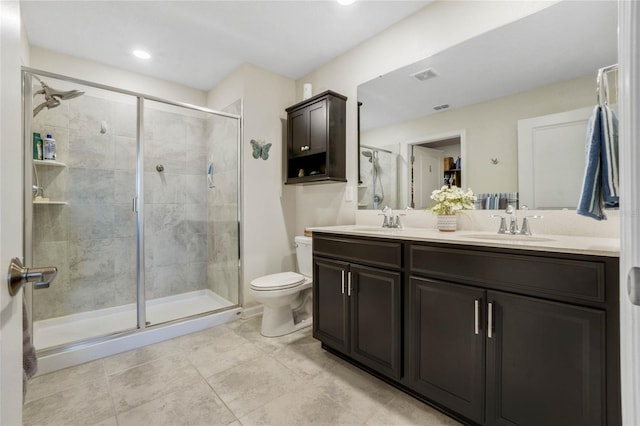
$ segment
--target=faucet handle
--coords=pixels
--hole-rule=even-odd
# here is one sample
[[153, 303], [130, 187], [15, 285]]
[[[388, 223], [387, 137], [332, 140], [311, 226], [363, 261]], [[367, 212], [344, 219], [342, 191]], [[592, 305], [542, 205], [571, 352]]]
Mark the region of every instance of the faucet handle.
[[530, 215], [524, 217], [523, 220], [521, 229], [519, 233], [523, 235], [532, 235], [530, 228], [528, 219], [541, 219], [544, 217], [541, 215]]
[[500, 218], [501, 220], [499, 230], [498, 229], [498, 234], [505, 234], [507, 233], [507, 229], [506, 220], [504, 216], [500, 215], [493, 214], [488, 216], [491, 218]]

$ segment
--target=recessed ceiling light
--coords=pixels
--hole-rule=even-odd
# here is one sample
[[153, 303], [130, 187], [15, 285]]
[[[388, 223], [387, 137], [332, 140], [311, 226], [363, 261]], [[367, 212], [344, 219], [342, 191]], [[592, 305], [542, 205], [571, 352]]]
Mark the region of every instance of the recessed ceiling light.
[[150, 59], [151, 57], [150, 53], [149, 53], [146, 51], [138, 49], [134, 50], [133, 50], [132, 54], [138, 58], [143, 59]]
[[339, 4], [345, 6], [353, 4], [356, 1], [354, 0], [336, 0]]

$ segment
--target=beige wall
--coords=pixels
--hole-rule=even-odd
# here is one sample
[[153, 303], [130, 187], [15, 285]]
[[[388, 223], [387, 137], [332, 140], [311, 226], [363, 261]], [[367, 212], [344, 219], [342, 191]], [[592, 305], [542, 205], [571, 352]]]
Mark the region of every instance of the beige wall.
[[[295, 269], [295, 248], [293, 244], [296, 228], [296, 217], [295, 188], [283, 185], [286, 148], [284, 144], [286, 132], [286, 108], [296, 102], [294, 81], [245, 63], [208, 94], [209, 108], [221, 109], [238, 99], [242, 99], [243, 109], [242, 166], [243, 216], [243, 294], [245, 306], [254, 304], [248, 289], [250, 281], [260, 276]], [[253, 159], [250, 139], [272, 143], [268, 160]]]
[[[466, 130], [466, 158], [463, 158], [463, 172], [467, 174], [465, 184], [477, 193], [518, 191], [518, 168], [517, 121], [522, 119], [557, 113], [590, 106], [595, 102], [594, 77], [590, 75], [514, 95], [442, 113], [435, 114], [414, 120], [365, 132], [361, 136], [361, 143], [373, 146], [381, 146], [425, 139], [431, 136], [457, 130]], [[499, 164], [492, 165], [490, 158], [498, 158]]]
[[36, 47], [31, 47], [30, 66], [34, 68], [106, 85], [149, 95], [169, 100], [200, 106], [206, 106], [206, 92], [163, 80], [127, 71], [92, 61], [54, 52]]
[[[442, 1], [433, 3], [341, 56], [296, 81], [296, 94], [301, 97], [303, 83], [312, 83], [315, 94], [327, 89], [331, 89], [347, 96], [347, 186], [355, 186], [357, 181], [357, 129], [356, 116], [357, 86], [382, 74], [417, 61], [482, 33], [506, 24], [552, 5], [556, 2], [523, 1], [519, 2], [487, 1]], [[355, 223], [356, 202], [344, 202], [345, 183], [298, 187], [296, 193], [297, 214], [296, 221], [296, 232], [301, 232], [305, 227], [312, 226]]]

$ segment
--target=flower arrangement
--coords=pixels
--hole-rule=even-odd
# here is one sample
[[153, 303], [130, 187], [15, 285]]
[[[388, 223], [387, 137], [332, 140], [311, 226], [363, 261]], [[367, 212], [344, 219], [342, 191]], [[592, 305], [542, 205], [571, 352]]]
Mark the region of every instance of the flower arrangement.
[[430, 207], [431, 211], [439, 215], [455, 215], [460, 210], [466, 210], [475, 209], [474, 201], [476, 201], [476, 197], [469, 188], [466, 192], [457, 187], [442, 186], [441, 189], [432, 191], [430, 198], [436, 202]]

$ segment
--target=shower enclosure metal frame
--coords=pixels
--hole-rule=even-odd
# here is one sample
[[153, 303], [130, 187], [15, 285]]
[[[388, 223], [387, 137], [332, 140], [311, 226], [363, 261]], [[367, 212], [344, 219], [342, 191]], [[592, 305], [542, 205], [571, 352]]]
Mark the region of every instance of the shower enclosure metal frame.
[[[23, 66], [22, 69], [24, 169], [23, 182], [25, 186], [23, 198], [24, 214], [24, 257], [25, 265], [31, 265], [33, 261], [33, 240], [32, 167], [32, 150], [31, 133], [33, 117], [33, 100], [32, 81], [33, 75], [50, 78], [135, 97], [137, 102], [136, 145], [136, 156], [135, 197], [132, 201], [132, 208], [136, 215], [136, 284], [137, 328], [133, 330], [126, 330], [109, 335], [89, 339], [85, 341], [38, 351], [38, 355], [63, 352], [69, 349], [81, 347], [113, 338], [143, 331], [149, 328], [161, 327], [191, 319], [205, 317], [215, 312], [220, 312], [239, 308], [243, 304], [241, 286], [243, 280], [241, 263], [242, 245], [242, 172], [242, 121], [241, 116], [181, 102], [173, 101], [154, 96], [37, 69]], [[211, 311], [153, 325], [147, 325], [145, 312], [146, 306], [145, 284], [144, 231], [144, 112], [145, 100], [229, 118], [237, 120], [237, 145], [238, 149], [237, 182], [238, 267], [237, 304], [217, 311]], [[32, 315], [33, 286], [25, 286], [29, 315]]]

